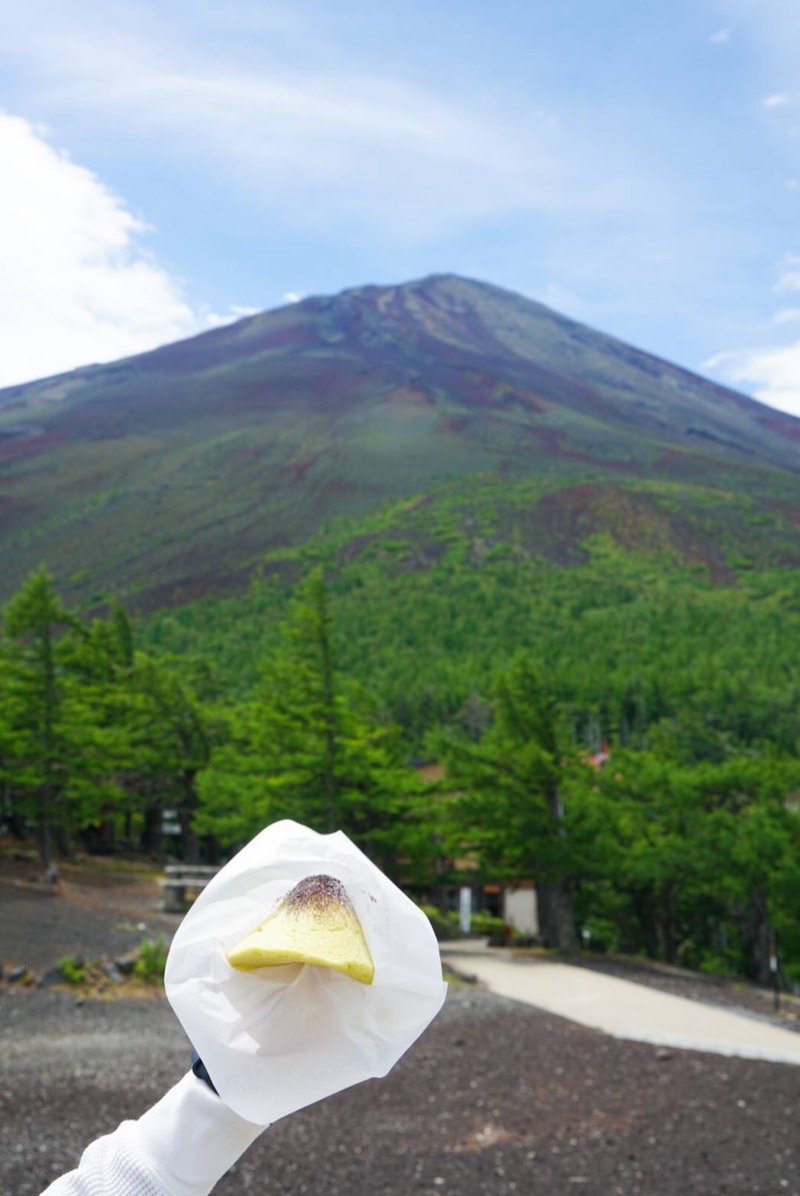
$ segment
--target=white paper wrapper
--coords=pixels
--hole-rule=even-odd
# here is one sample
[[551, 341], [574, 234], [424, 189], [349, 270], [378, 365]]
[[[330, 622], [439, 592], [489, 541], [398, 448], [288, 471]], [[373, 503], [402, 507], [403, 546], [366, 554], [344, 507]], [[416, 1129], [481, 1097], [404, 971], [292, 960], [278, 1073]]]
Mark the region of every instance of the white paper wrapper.
[[[243, 1118], [263, 1126], [363, 1079], [385, 1075], [437, 1014], [446, 997], [437, 942], [426, 916], [341, 832], [323, 836], [288, 819], [267, 827], [214, 877], [180, 924], [169, 953], [165, 977], [166, 994], [185, 1031], [204, 1062], [223, 1101]], [[300, 879], [318, 873], [328, 873], [344, 883], [363, 929], [376, 968], [373, 984], [369, 987], [328, 968], [297, 964], [242, 973], [227, 964], [226, 951], [259, 926]]]

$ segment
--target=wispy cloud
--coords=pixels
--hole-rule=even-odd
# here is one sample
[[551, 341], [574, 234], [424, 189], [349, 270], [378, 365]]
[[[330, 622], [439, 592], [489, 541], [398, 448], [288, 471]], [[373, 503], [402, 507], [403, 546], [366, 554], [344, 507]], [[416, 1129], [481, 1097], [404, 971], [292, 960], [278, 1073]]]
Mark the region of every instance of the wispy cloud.
[[[334, 286], [436, 267], [491, 277], [535, 296], [551, 281], [556, 303], [617, 334], [691, 362], [708, 352], [710, 322], [714, 345], [736, 342], [715, 335], [725, 325], [725, 308], [740, 301], [742, 327], [754, 309], [747, 263], [730, 286], [730, 265], [752, 241], [742, 212], [753, 199], [738, 183], [749, 176], [718, 137], [716, 105], [697, 106], [705, 115], [686, 129], [661, 106], [666, 94], [643, 87], [630, 104], [585, 80], [580, 67], [597, 58], [598, 46], [575, 42], [590, 57], [571, 60], [573, 84], [534, 67], [524, 52], [509, 56], [509, 80], [469, 62], [457, 67], [415, 50], [408, 33], [424, 25], [411, 16], [395, 47], [384, 13], [373, 17], [365, 0], [334, 17], [314, 0], [238, 0], [222, 7], [213, 0], [132, 0], [100, 12], [96, 0], [32, 0], [0, 9], [0, 60], [12, 69], [14, 97], [57, 126], [59, 140], [88, 148], [96, 163], [112, 163], [122, 187], [135, 178], [141, 203], [153, 195], [162, 228], [176, 222], [172, 180], [194, 206], [177, 242], [182, 267], [196, 281], [207, 268], [187, 229], [222, 229], [215, 259], [209, 255], [217, 279], [230, 273], [225, 255], [247, 242], [268, 264], [270, 251], [282, 260], [282, 276], [270, 290], [292, 302], [288, 287]], [[790, 95], [790, 75], [778, 65], [719, 107], [730, 114], [739, 93], [751, 129], [787, 123], [764, 115], [757, 98]], [[735, 37], [737, 61], [747, 48], [737, 0], [715, 0], [716, 20], [704, 32], [720, 48]], [[225, 299], [206, 317], [166, 279], [197, 325], [222, 323]], [[721, 82], [732, 55], [715, 55]], [[134, 246], [149, 243], [142, 229], [130, 234]], [[795, 164], [787, 162], [776, 177], [793, 177]], [[750, 262], [769, 248], [747, 248]], [[509, 22], [513, 35], [532, 23]], [[352, 266], [361, 277], [340, 277]], [[680, 78], [680, 95], [693, 93]]]
[[[224, 10], [200, 0], [202, 21], [216, 21], [221, 37], [198, 37], [183, 0], [159, 9], [132, 1], [117, 18], [93, 22], [91, 2], [76, 0], [68, 18], [55, 0], [31, 0], [31, 6], [0, 9], [0, 59], [16, 56], [19, 95], [65, 130], [78, 130], [99, 155], [124, 141], [127, 159], [198, 181], [200, 206], [217, 187], [223, 202], [255, 209], [289, 240], [299, 232], [346, 253], [347, 243], [392, 248], [396, 260], [484, 229], [527, 225], [521, 242], [532, 259], [540, 240], [540, 269], [548, 272], [551, 246], [563, 245], [568, 266], [555, 273], [564, 287], [598, 295], [596, 261], [611, 262], [613, 302], [620, 302], [625, 275], [641, 305], [640, 274], [657, 295], [665, 293], [663, 273], [675, 267], [651, 262], [642, 246], [680, 232], [674, 213], [697, 209], [681, 180], [667, 173], [656, 150], [620, 135], [598, 137], [593, 113], [568, 112], [562, 121], [544, 102], [521, 107], [424, 79], [396, 60], [387, 68], [366, 55], [333, 52], [318, 21], [304, 26], [302, 4], [293, 9], [265, 0]], [[154, 318], [161, 341], [236, 317], [236, 311], [201, 313], [199, 301], [183, 299], [179, 284], [161, 269], [164, 284], [184, 311], [177, 322]], [[105, 339], [97, 347], [38, 371], [111, 355]], [[130, 229], [130, 252], [144, 255], [145, 229]], [[260, 34], [252, 53], [240, 36], [250, 21]], [[140, 342], [128, 338], [118, 352], [134, 352]]]
[[221, 313], [213, 312], [206, 312], [202, 321], [207, 328], [216, 328], [258, 314], [259, 309], [246, 305], [231, 305], [226, 312]]
[[7, 385], [64, 370], [95, 360], [108, 360], [143, 350], [194, 331], [199, 321], [182, 296], [180, 284], [162, 268], [146, 249], [147, 226], [94, 175], [52, 147], [40, 131], [23, 119], [0, 113], [0, 153], [5, 181], [0, 191], [0, 325], [3, 329], [3, 352], [0, 356], [0, 384]]
[[800, 291], [800, 257], [791, 253], [784, 259], [779, 269], [779, 275], [774, 287], [775, 293], [780, 294], [792, 293]]
[[[635, 151], [607, 146], [603, 155], [591, 142], [591, 130], [560, 125], [557, 114], [545, 107], [499, 112], [468, 94], [447, 94], [398, 71], [375, 70], [319, 51], [285, 62], [279, 38], [272, 49], [262, 42], [256, 64], [221, 47], [192, 46], [172, 29], [153, 21], [146, 37], [93, 28], [89, 21], [78, 37], [54, 10], [40, 33], [26, 35], [28, 74], [40, 72], [48, 105], [62, 113], [90, 113], [94, 126], [103, 121], [151, 152], [154, 137], [178, 159], [206, 170], [214, 162], [227, 181], [281, 214], [294, 227], [367, 229], [398, 242], [424, 242], [481, 221], [519, 214], [623, 211], [652, 201], [642, 195]], [[280, 6], [267, 5], [275, 20]]]
[[789, 97], [787, 93], [783, 92], [774, 92], [763, 97], [760, 104], [766, 109], [774, 109], [787, 106], [789, 103]]
[[[757, 344], [752, 347], [720, 352], [703, 363], [704, 368], [735, 385], [745, 387], [761, 401], [800, 417], [800, 341], [793, 341], [787, 344]], [[800, 257], [789, 253], [778, 265], [777, 278], [772, 289], [776, 295], [790, 295], [800, 293]], [[786, 327], [800, 321], [800, 307], [788, 306], [779, 308], [772, 314], [772, 324]]]
[[760, 400], [771, 406], [800, 417], [800, 340], [788, 345], [722, 353], [711, 358], [703, 364], [703, 368], [718, 374], [734, 385], [744, 386]]

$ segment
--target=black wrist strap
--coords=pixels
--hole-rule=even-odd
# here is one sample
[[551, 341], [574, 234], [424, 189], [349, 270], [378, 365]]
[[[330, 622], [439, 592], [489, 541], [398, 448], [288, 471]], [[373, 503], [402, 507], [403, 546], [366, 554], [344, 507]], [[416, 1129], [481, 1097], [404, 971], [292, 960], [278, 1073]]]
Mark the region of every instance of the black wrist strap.
[[191, 1059], [191, 1069], [195, 1076], [206, 1083], [213, 1093], [218, 1095], [217, 1091], [205, 1066], [197, 1051], [193, 1049]]

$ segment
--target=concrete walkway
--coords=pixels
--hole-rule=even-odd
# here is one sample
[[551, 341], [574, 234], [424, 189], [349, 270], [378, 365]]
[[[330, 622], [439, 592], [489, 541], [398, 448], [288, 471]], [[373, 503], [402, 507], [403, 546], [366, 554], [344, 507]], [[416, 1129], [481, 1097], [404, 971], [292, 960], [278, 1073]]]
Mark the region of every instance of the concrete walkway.
[[467, 942], [441, 943], [442, 960], [457, 972], [477, 977], [493, 992], [608, 1033], [616, 1037], [673, 1047], [800, 1065], [800, 1036], [763, 1020], [682, 997], [662, 993], [645, 986], [565, 964], [515, 957], [506, 951], [488, 949], [482, 944]]

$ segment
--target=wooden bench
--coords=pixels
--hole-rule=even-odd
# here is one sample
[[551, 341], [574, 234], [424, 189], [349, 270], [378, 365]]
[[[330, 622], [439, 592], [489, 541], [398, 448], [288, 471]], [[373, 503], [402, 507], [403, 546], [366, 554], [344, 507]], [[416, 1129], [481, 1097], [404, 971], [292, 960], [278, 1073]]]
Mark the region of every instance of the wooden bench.
[[187, 891], [196, 895], [201, 892], [220, 869], [216, 866], [188, 865], [170, 865], [165, 868], [166, 878], [160, 881], [164, 894], [163, 908], [165, 912], [183, 912], [187, 902]]

